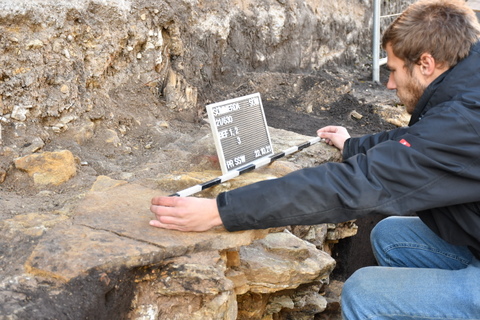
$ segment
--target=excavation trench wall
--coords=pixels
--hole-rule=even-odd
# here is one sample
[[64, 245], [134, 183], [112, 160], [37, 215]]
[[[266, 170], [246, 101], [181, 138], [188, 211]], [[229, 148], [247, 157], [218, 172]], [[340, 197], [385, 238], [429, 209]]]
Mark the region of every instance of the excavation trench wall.
[[[220, 228], [210, 232], [187, 234], [148, 227], [150, 197], [160, 194], [168, 194], [219, 175], [219, 166], [205, 113], [205, 104], [259, 91], [272, 109], [277, 101], [287, 101], [293, 110], [329, 110], [328, 104], [350, 92], [352, 86], [326, 70], [339, 66], [364, 66], [370, 51], [371, 5], [369, 1], [353, 0], [324, 1], [316, 0], [238, 0], [216, 1], [188, 0], [153, 1], [147, 0], [18, 0], [0, 2], [0, 202], [0, 317], [10, 319], [187, 319], [268, 319], [279, 318], [311, 319], [325, 310], [329, 302], [323, 294], [335, 262], [330, 256], [332, 244], [357, 232], [352, 223], [229, 233]], [[310, 149], [242, 179], [219, 186], [199, 196], [215, 196], [219, 192], [257, 181], [281, 176], [299, 168], [341, 159], [335, 148], [319, 144]], [[275, 151], [303, 142], [310, 137], [271, 128]]]

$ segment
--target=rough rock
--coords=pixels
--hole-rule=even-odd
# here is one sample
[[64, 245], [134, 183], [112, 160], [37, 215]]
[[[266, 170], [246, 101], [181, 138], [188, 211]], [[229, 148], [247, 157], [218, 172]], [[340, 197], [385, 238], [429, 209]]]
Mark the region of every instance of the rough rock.
[[304, 241], [288, 232], [273, 233], [261, 240], [257, 241], [250, 246], [240, 248], [239, 252], [241, 264], [235, 270], [243, 272], [247, 280], [248, 291], [255, 293], [272, 293], [282, 290], [293, 289], [304, 283], [308, 283], [318, 280], [325, 280], [333, 269], [335, 265], [335, 261], [327, 254], [318, 250], [314, 245]]
[[64, 151], [52, 152], [45, 152], [38, 154], [29, 155], [19, 158], [14, 161], [16, 168], [27, 172], [33, 179], [35, 184], [42, 185], [49, 185], [47, 184], [59, 185], [67, 181], [76, 174], [76, 163], [73, 154], [68, 150], [62, 150]]
[[388, 105], [379, 105], [377, 108], [376, 112], [384, 119], [388, 122], [398, 127], [400, 127], [407, 126], [410, 120], [410, 116], [406, 111], [400, 112], [399, 112], [398, 108], [393, 107]]
[[[233, 247], [247, 245], [252, 241], [265, 235], [267, 231], [247, 231], [239, 233], [230, 233], [220, 230], [201, 233], [183, 233], [167, 230], [159, 230], [148, 226], [148, 222], [152, 217], [148, 205], [151, 198], [156, 195], [163, 193], [159, 190], [152, 190], [137, 185], [114, 181], [107, 185], [101, 180], [104, 190], [95, 185], [74, 214], [73, 225], [60, 226], [50, 231], [39, 243], [26, 263], [26, 270], [33, 274], [46, 275], [64, 281], [68, 281], [82, 274], [87, 274], [90, 269], [101, 268], [107, 272], [111, 268], [121, 266], [131, 268], [147, 265], [173, 257], [206, 250], [220, 251]], [[48, 252], [56, 252], [53, 256]]]
[[132, 319], [142, 319], [146, 317], [151, 320], [167, 316], [171, 319], [219, 319], [235, 320], [237, 315], [237, 307], [236, 296], [233, 290], [233, 283], [225, 277], [225, 259], [217, 253], [208, 252], [194, 254], [190, 256], [166, 260], [153, 268], [147, 269], [144, 275], [137, 278], [137, 286], [132, 311], [128, 317]]

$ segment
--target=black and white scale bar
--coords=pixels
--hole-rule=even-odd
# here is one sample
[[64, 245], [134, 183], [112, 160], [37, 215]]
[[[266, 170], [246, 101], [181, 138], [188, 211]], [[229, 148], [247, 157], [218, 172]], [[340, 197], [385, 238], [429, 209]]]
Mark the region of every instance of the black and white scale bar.
[[223, 175], [211, 180], [201, 184], [199, 184], [183, 190], [169, 196], [173, 196], [186, 197], [194, 194], [234, 178], [245, 173], [264, 166], [273, 162], [281, 158], [296, 152], [304, 149], [320, 141], [319, 136], [306, 142], [296, 146], [291, 147], [283, 151], [268, 157], [260, 159], [249, 164], [234, 171], [229, 172]]

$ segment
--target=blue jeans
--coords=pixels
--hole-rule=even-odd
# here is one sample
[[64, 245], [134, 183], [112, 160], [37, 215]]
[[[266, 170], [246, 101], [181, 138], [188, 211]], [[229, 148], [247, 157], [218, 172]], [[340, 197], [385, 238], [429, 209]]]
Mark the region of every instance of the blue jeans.
[[342, 310], [343, 318], [348, 320], [365, 319], [426, 319], [430, 320], [443, 319], [480, 319], [480, 263], [466, 247], [451, 245], [436, 235], [417, 217], [390, 217], [381, 221], [372, 231], [371, 238], [374, 254], [380, 266], [363, 268], [355, 272], [344, 284], [342, 295]]

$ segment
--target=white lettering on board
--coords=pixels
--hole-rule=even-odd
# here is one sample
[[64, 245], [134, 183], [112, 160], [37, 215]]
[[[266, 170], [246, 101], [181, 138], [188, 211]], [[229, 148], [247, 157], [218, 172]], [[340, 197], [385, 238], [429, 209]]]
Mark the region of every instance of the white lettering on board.
[[240, 109], [240, 104], [238, 103], [234, 103], [226, 105], [215, 107], [212, 110], [214, 118], [215, 117], [221, 115], [226, 114], [230, 112], [236, 111]]
[[218, 133], [220, 141], [221, 140], [225, 138], [229, 137], [229, 130], [222, 130], [224, 131], [219, 131]]
[[268, 145], [259, 149], [254, 150], [254, 154], [255, 158], [257, 158], [268, 154], [271, 153], [272, 149], [271, 146]]
[[236, 157], [233, 159], [226, 161], [226, 165], [228, 169], [229, 169], [242, 164], [246, 162], [246, 158], [245, 155], [241, 155], [241, 156]]
[[233, 123], [233, 117], [231, 116], [224, 116], [224, 117], [216, 119], [215, 118], [215, 123], [217, 127], [223, 126], [226, 125]]

